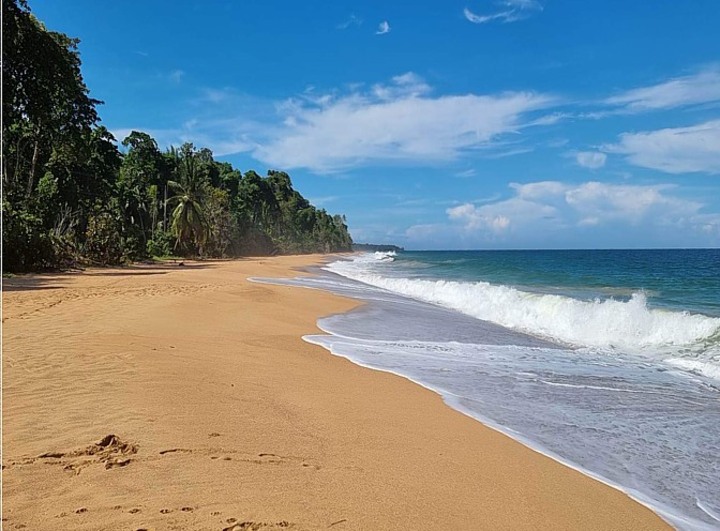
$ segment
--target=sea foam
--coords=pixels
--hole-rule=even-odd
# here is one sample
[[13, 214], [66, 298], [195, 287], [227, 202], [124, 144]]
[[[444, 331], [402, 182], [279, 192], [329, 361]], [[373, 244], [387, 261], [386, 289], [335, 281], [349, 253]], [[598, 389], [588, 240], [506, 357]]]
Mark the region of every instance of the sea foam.
[[[710, 372], [720, 364], [717, 334], [696, 341], [703, 334], [669, 334], [668, 347], [647, 346], [655, 356], [610, 347], [610, 340], [597, 347], [565, 348], [556, 341], [540, 339], [537, 326], [530, 335], [464, 311], [457, 312], [448, 302], [448, 284], [475, 295], [460, 301], [475, 306], [479, 297], [491, 298], [500, 293], [530, 316], [533, 307], [556, 306], [566, 312], [583, 312], [587, 317], [595, 306], [627, 309], [627, 315], [638, 314], [661, 320], [647, 325], [652, 333], [652, 326], [678, 327], [683, 333], [686, 320], [707, 317], [652, 309], [642, 297], [628, 300], [585, 301], [559, 295], [527, 292], [506, 286], [469, 282], [437, 282], [423, 278], [413, 278], [407, 260], [378, 253], [359, 256], [352, 261], [327, 266], [341, 274], [323, 273], [316, 276], [270, 282], [328, 290], [367, 302], [350, 313], [330, 316], [317, 322], [324, 334], [304, 338], [361, 365], [402, 375], [441, 394], [449, 405], [558, 460], [622, 490], [653, 509], [676, 528], [696, 531], [717, 529], [720, 504], [718, 496], [720, 404], [717, 400], [719, 388]], [[502, 301], [496, 297], [489, 309], [503, 310]], [[441, 301], [430, 305], [428, 292]], [[691, 342], [692, 347], [678, 345], [682, 341]], [[626, 342], [640, 349], [637, 340]]]
[[511, 329], [577, 346], [620, 349], [634, 351], [663, 347], [695, 346], [720, 332], [720, 318], [648, 307], [647, 296], [642, 292], [636, 292], [627, 300], [606, 299], [582, 300], [560, 295], [528, 292], [509, 286], [486, 283], [394, 277], [379, 273], [373, 264], [393, 258], [383, 253], [361, 256], [349, 261], [339, 261], [326, 265], [327, 270], [345, 277], [416, 299], [455, 310], [475, 318], [493, 322]]

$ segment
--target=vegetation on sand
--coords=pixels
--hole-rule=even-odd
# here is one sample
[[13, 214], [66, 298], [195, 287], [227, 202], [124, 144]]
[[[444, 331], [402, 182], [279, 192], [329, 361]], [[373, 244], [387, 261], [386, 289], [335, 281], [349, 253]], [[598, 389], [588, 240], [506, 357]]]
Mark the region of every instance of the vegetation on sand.
[[121, 142], [122, 150], [111, 133], [99, 123], [96, 107], [103, 102], [91, 98], [81, 74], [78, 40], [48, 29], [31, 13], [26, 0], [3, 1], [3, 97], [2, 160], [3, 270], [16, 272], [69, 266], [80, 260], [103, 265], [164, 255], [215, 257], [284, 253], [329, 252], [351, 250], [352, 241], [343, 216], [333, 216], [313, 206], [293, 187], [288, 173], [270, 170], [265, 178], [250, 170], [243, 173], [228, 163], [214, 160], [212, 152], [189, 143], [161, 152], [153, 137], [135, 130]]

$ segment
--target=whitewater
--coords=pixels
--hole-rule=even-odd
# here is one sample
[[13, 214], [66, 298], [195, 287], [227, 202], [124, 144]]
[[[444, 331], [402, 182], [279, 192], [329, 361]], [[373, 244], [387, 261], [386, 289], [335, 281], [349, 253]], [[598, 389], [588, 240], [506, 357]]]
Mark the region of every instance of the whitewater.
[[666, 360], [681, 367], [695, 370], [720, 381], [720, 318], [663, 309], [649, 309], [645, 292], [634, 292], [627, 301], [611, 298], [586, 301], [560, 295], [528, 292], [504, 285], [493, 285], [487, 282], [465, 282], [387, 277], [374, 271], [373, 264], [394, 261], [395, 252], [365, 255], [350, 261], [336, 261], [326, 267], [327, 271], [402, 295], [455, 310], [476, 318], [493, 322], [505, 327], [579, 347], [594, 347], [664, 356]]
[[315, 271], [316, 275], [289, 280], [263, 280], [321, 289], [362, 300], [366, 303], [351, 313], [321, 318], [318, 325], [325, 333], [304, 338], [363, 366], [399, 374], [441, 394], [449, 405], [551, 457], [629, 494], [679, 529], [720, 529], [720, 294], [716, 252], [527, 252], [511, 253], [374, 253], [336, 260]]

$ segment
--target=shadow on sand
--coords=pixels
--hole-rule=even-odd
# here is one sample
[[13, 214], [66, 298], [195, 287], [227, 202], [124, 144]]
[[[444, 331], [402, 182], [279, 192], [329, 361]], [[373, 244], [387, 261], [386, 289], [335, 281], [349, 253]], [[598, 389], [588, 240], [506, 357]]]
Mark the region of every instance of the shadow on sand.
[[187, 261], [179, 261], [175, 262], [147, 263], [138, 263], [122, 267], [103, 268], [97, 267], [56, 272], [20, 274], [3, 279], [2, 292], [10, 292], [65, 289], [65, 281], [77, 275], [87, 275], [93, 277], [114, 277], [118, 278], [136, 276], [164, 275], [185, 270], [192, 270], [211, 269], [219, 262], [223, 262], [227, 260]]

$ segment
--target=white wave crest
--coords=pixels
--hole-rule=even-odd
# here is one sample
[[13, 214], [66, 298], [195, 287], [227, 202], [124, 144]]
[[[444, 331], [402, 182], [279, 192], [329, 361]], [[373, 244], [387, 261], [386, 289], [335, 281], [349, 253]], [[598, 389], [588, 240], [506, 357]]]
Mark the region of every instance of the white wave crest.
[[376, 273], [370, 264], [350, 261], [329, 263], [326, 269], [343, 276], [416, 299], [456, 310], [476, 318], [496, 323], [509, 328], [579, 346], [636, 350], [651, 347], [694, 345], [720, 332], [720, 319], [701, 315], [648, 308], [645, 293], [634, 293], [628, 302], [611, 299], [586, 301], [558, 295], [525, 292], [511, 287], [480, 282], [467, 282], [398, 278], [390, 278]]
[[693, 372], [716, 380], [720, 380], [720, 356], [715, 359], [695, 359], [673, 358], [666, 361], [671, 364], [685, 370]]
[[386, 252], [376, 251], [372, 256], [374, 260], [383, 261], [394, 261], [394, 260], [396, 256], [396, 252], [394, 251], [390, 251]]

